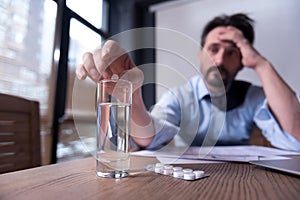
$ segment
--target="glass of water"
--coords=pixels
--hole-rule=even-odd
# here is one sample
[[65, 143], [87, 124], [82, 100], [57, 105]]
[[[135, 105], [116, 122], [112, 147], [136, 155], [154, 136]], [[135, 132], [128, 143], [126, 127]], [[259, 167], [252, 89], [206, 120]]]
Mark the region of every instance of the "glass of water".
[[130, 165], [129, 142], [131, 123], [132, 88], [132, 83], [128, 81], [120, 79], [113, 79], [111, 80], [101, 80], [97, 85], [97, 144], [96, 155], [97, 161], [96, 168], [96, 172], [99, 177], [121, 178], [127, 176], [129, 172]]

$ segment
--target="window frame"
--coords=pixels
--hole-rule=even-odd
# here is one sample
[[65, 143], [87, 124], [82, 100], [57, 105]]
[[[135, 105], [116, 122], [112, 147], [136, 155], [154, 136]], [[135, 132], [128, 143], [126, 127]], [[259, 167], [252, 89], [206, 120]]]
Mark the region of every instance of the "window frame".
[[53, 89], [50, 89], [50, 97], [53, 97], [52, 104], [49, 101], [50, 111], [52, 110], [52, 114], [50, 113], [50, 115], [52, 119], [52, 125], [51, 129], [52, 137], [52, 145], [50, 163], [57, 163], [57, 148], [59, 132], [60, 123], [64, 122], [64, 119], [66, 104], [68, 80], [68, 57], [69, 53], [70, 31], [70, 25], [72, 17], [105, 39], [108, 38], [108, 33], [102, 30], [103, 28], [98, 29], [93, 25], [85, 19], [69, 8], [68, 8], [66, 4], [66, 0], [54, 0], [57, 4], [57, 12], [55, 32], [53, 52], [53, 56], [52, 65], [53, 72], [52, 77], [53, 77], [51, 85]]

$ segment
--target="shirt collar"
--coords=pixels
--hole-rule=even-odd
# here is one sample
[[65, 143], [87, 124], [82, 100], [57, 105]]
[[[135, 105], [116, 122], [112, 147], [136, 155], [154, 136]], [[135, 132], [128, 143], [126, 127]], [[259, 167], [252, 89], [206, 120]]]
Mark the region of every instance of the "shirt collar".
[[198, 95], [199, 100], [200, 100], [207, 96], [207, 95], [210, 96], [210, 94], [208, 90], [205, 85], [204, 80], [203, 82], [203, 78], [200, 78], [198, 82], [198, 91], [199, 97]]

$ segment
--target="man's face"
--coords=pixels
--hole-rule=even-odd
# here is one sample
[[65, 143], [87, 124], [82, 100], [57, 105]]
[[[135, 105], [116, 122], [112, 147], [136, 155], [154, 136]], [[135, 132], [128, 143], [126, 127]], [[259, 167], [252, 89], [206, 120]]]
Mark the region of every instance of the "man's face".
[[232, 41], [223, 41], [218, 38], [218, 35], [223, 32], [226, 31], [226, 27], [218, 27], [209, 32], [205, 41], [203, 48], [199, 51], [199, 56], [201, 67], [201, 71], [205, 81], [205, 83], [209, 90], [214, 93], [219, 93], [223, 91], [229, 86], [231, 82], [235, 77], [238, 71], [242, 68], [241, 59], [241, 54], [239, 50], [236, 46]]

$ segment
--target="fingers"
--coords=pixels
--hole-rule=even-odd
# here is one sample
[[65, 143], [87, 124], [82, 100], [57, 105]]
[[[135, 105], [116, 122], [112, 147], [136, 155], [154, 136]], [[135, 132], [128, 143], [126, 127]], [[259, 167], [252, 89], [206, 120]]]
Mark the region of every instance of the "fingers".
[[76, 74], [78, 78], [78, 79], [82, 80], [86, 79], [87, 75], [88, 76], [93, 80], [96, 81], [98, 80], [100, 75], [97, 70], [94, 63], [92, 58], [92, 54], [90, 52], [86, 52], [83, 56], [83, 63], [78, 65], [76, 69]]
[[223, 40], [231, 41], [236, 44], [236, 45], [239, 49], [241, 53], [242, 59], [242, 64], [250, 68], [255, 68], [255, 67], [260, 61], [264, 59], [260, 54], [244, 36], [242, 32], [238, 29], [234, 27], [230, 26], [228, 26], [223, 32], [218, 35], [219, 39], [225, 41]]
[[93, 58], [95, 66], [95, 67], [101, 76], [101, 79], [106, 79], [111, 78], [112, 75], [115, 74], [119, 76], [123, 73], [123, 71], [128, 69], [129, 68], [125, 66], [132, 65], [127, 63], [127, 61], [126, 57], [130, 58], [129, 57], [129, 56], [125, 50], [118, 45], [115, 41], [109, 40], [102, 46], [104, 47], [96, 49], [95, 49], [93, 53]]
[[76, 69], [76, 74], [78, 78], [78, 79], [82, 80], [86, 79], [87, 75], [87, 73], [85, 69], [83, 64], [80, 64]]
[[96, 82], [100, 80], [101, 76], [100, 73], [96, 67], [93, 56], [93, 54], [89, 52], [86, 52], [83, 56], [83, 67], [87, 73], [87, 74], [92, 80]]
[[227, 26], [225, 30], [219, 33], [218, 38], [219, 39], [223, 41], [231, 41], [236, 44], [237, 47], [241, 47], [243, 45], [249, 44], [248, 40], [244, 37], [243, 32], [238, 29], [232, 26]]
[[118, 43], [112, 40], [109, 40], [103, 45], [102, 50], [102, 59], [106, 60], [107, 61], [112, 61], [117, 59], [123, 55], [128, 53], [118, 44]]
[[91, 78], [94, 82], [97, 82], [102, 79], [107, 79], [111, 77], [113, 73], [112, 73], [110, 69], [106, 63], [102, 58], [102, 49], [95, 49], [93, 53], [89, 52], [84, 53], [82, 58], [83, 62], [83, 63], [77, 66], [76, 73], [78, 79], [82, 80], [86, 79], [87, 76]]
[[[128, 54], [123, 48], [119, 46], [117, 42], [110, 40], [108, 40], [103, 46], [102, 48], [98, 48], [92, 52], [86, 52], [83, 56], [83, 63], [78, 66], [76, 70], [76, 75], [80, 80], [84, 80], [87, 76], [91, 78], [94, 82], [98, 82], [99, 80], [106, 79], [110, 79], [114, 74], [118, 77], [121, 77], [124, 73], [130, 69], [134, 68], [135, 66], [133, 62]], [[134, 79], [134, 76], [130, 76], [131, 79]], [[143, 80], [143, 75], [142, 78]]]
[[119, 76], [125, 71], [133, 67], [134, 65], [125, 49], [124, 49], [116, 42], [112, 40], [108, 40], [104, 45], [102, 49], [102, 58], [105, 62], [105, 65], [108, 66], [113, 74], [117, 74]]
[[98, 72], [100, 76], [101, 76], [99, 80], [102, 79], [107, 79], [111, 77], [112, 75], [112, 73], [109, 67], [108, 59], [104, 56], [105, 50], [102, 48], [97, 48], [99, 49], [95, 49], [92, 55], [92, 58], [94, 62], [94, 66], [95, 68]]

